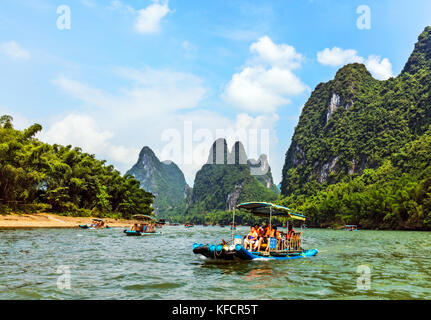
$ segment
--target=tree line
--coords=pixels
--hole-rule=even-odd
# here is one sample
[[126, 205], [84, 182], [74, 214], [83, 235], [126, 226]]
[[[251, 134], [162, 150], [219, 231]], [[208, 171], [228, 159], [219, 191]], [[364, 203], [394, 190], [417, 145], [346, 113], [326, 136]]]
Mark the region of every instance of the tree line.
[[52, 145], [40, 141], [34, 136], [43, 129], [41, 125], [35, 124], [23, 130], [17, 130], [13, 128], [13, 117], [5, 115], [0, 117], [0, 213], [21, 212], [52, 212], [76, 216], [90, 216], [128, 218], [135, 214], [152, 214], [152, 206], [154, 196], [140, 187], [140, 183], [130, 175], [123, 176], [111, 165], [107, 165], [106, 161], [96, 159], [94, 155], [82, 152], [81, 148], [56, 144]]

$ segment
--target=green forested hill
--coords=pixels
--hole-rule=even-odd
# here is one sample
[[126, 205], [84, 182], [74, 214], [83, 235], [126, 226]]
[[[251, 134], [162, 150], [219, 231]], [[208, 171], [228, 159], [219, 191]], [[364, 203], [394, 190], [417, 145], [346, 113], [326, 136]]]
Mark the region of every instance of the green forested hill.
[[137, 162], [127, 173], [133, 176], [140, 182], [142, 187], [155, 195], [154, 204], [155, 211], [159, 217], [165, 218], [172, 213], [177, 213], [184, 210], [185, 204], [185, 199], [189, 188], [185, 180], [184, 174], [178, 166], [172, 162], [161, 162], [150, 148], [146, 146], [141, 151]]
[[13, 129], [11, 116], [1, 116], [0, 121], [0, 213], [7, 213], [13, 211], [29, 212], [40, 211], [60, 213], [81, 216], [106, 216], [130, 218], [133, 214], [152, 214], [153, 195], [140, 188], [139, 182], [130, 176], [123, 177], [112, 165], [106, 165], [104, 161], [97, 160], [94, 156], [83, 152], [78, 148], [72, 148], [71, 146], [51, 145], [41, 142], [33, 136], [43, 128], [36, 124], [22, 131]]
[[[187, 212], [188, 215], [200, 215], [216, 210], [231, 210], [239, 203], [247, 201], [273, 201], [279, 196], [273, 183], [271, 172], [267, 162], [261, 162], [260, 165], [254, 164], [255, 169], [266, 167], [264, 174], [257, 176], [253, 175], [251, 169], [251, 164], [248, 160], [243, 147], [240, 142], [235, 143], [230, 153], [227, 147], [226, 139], [219, 139], [214, 144], [207, 163], [197, 172], [190, 202]], [[267, 161], [266, 157], [260, 156], [261, 161]], [[221, 155], [218, 160], [216, 156], [217, 152]]]
[[305, 105], [294, 134], [291, 145], [286, 154], [281, 191], [284, 198], [283, 203], [296, 206], [310, 216], [312, 223], [319, 225], [353, 223], [372, 228], [385, 228], [422, 229], [431, 228], [431, 188], [430, 156], [431, 96], [431, 27], [427, 27], [421, 35], [404, 69], [397, 77], [382, 81], [375, 80], [362, 64], [351, 64], [339, 69], [334, 80], [318, 85]]

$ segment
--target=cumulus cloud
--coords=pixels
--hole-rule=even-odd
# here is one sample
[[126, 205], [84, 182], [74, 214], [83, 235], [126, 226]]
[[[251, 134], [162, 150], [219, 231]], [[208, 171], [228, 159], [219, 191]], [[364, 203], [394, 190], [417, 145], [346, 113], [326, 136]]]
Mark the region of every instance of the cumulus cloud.
[[118, 116], [123, 117], [125, 113], [133, 113], [135, 118], [145, 117], [149, 117], [153, 115], [176, 110], [195, 108], [206, 92], [202, 79], [189, 73], [174, 72], [169, 70], [156, 70], [149, 68], [142, 70], [122, 67], [116, 69], [116, 74], [129, 81], [129, 86], [121, 89], [118, 94], [108, 93], [101, 90], [63, 76], [56, 78], [53, 83], [67, 93], [83, 102], [88, 106], [98, 108], [118, 114]]
[[[274, 126], [279, 117], [273, 114], [268, 114], [255, 117], [242, 113], [233, 119], [213, 111], [200, 108], [200, 103], [206, 92], [202, 79], [192, 74], [164, 70], [121, 68], [113, 69], [116, 75], [125, 79], [127, 86], [116, 92], [94, 88], [85, 83], [62, 76], [51, 82], [68, 95], [80, 101], [82, 112], [71, 112], [59, 118], [54, 119], [40, 138], [52, 143], [70, 144], [81, 147], [87, 152], [96, 154], [100, 158], [106, 159], [124, 173], [136, 162], [140, 147], [148, 144], [161, 160], [171, 160], [177, 163], [184, 172], [188, 183], [192, 184], [196, 173], [207, 160], [209, 149], [216, 138], [225, 137], [232, 144], [237, 136], [242, 137], [245, 129], [246, 136], [240, 140], [246, 145], [254, 136], [249, 134], [248, 129], [269, 129], [271, 140], [271, 150], [275, 152], [275, 135]], [[191, 136], [186, 133], [189, 123], [192, 127]]]
[[241, 72], [234, 74], [225, 89], [222, 95], [223, 99], [234, 106], [245, 111], [257, 113], [273, 113], [278, 107], [290, 103], [289, 96], [297, 95], [303, 93], [307, 88], [305, 84], [294, 74], [292, 70], [300, 67], [301, 60], [303, 59], [302, 55], [296, 52], [295, 48], [286, 44], [276, 44], [268, 37], [266, 36], [261, 38], [250, 46], [250, 52], [255, 54], [248, 62]]
[[143, 9], [137, 11], [138, 16], [135, 25], [135, 29], [139, 32], [143, 34], [147, 34], [156, 33], [160, 31], [160, 23], [162, 18], [166, 16], [170, 12], [171, 12], [168, 6], [168, 1], [161, 3], [158, 1], [154, 1], [154, 3]]
[[29, 52], [23, 49], [17, 42], [13, 41], [9, 41], [9, 42], [0, 43], [0, 53], [4, 54], [4, 55], [8, 56], [14, 60], [20, 60], [18, 59], [27, 60], [31, 57], [30, 56]]
[[45, 141], [54, 144], [71, 145], [81, 147], [84, 152], [95, 154], [102, 158], [106, 158], [118, 163], [131, 166], [135, 161], [139, 153], [139, 149], [135, 147], [126, 147], [112, 143], [112, 139], [114, 135], [113, 131], [101, 129], [93, 118], [87, 115], [77, 114], [71, 114], [56, 122], [46, 131], [42, 131], [40, 138]]
[[257, 54], [254, 61], [267, 63], [272, 66], [284, 67], [288, 69], [295, 69], [300, 67], [300, 63], [303, 59], [303, 56], [301, 54], [297, 53], [294, 47], [286, 44], [275, 44], [268, 36], [264, 36], [250, 46], [250, 52]]
[[364, 59], [357, 55], [357, 51], [352, 49], [343, 50], [343, 49], [336, 47], [331, 48], [333, 49], [326, 48], [322, 51], [317, 53], [318, 62], [324, 65], [335, 66], [335, 67], [345, 65], [345, 64], [358, 62], [359, 63], [363, 63]]
[[363, 63], [375, 78], [379, 80], [386, 80], [393, 76], [392, 70], [392, 66], [388, 58], [381, 59], [381, 57], [376, 55], [371, 55], [366, 59], [358, 55], [356, 50], [350, 49], [343, 50], [343, 49], [336, 47], [331, 48], [333, 49], [325, 48], [324, 50], [317, 53], [317, 61], [323, 65], [327, 65], [335, 67], [339, 67], [351, 63]]
[[370, 55], [365, 63], [365, 64], [367, 68], [373, 75], [376, 79], [382, 80], [386, 80], [393, 76], [392, 70], [392, 66], [388, 58], [385, 58], [381, 60], [380, 56]]

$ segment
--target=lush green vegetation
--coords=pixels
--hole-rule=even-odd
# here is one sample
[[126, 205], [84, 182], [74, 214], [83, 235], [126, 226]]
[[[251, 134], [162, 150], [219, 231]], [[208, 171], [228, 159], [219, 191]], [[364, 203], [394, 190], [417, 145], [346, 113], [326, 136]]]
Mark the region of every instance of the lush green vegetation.
[[340, 182], [333, 184], [311, 196], [303, 194], [289, 196], [282, 199], [279, 204], [293, 206], [305, 213], [313, 224], [319, 226], [328, 226], [350, 224], [357, 224], [364, 228], [397, 229], [431, 229], [431, 166], [431, 135], [424, 135], [419, 139], [412, 142], [388, 159], [377, 169], [364, 169], [363, 174], [352, 177], [346, 177]]
[[270, 189], [267, 188], [253, 176], [250, 173], [250, 169], [248, 165], [231, 164], [207, 164], [197, 173], [194, 186], [191, 203], [187, 210], [187, 214], [192, 215], [219, 210], [232, 209], [238, 203], [249, 201], [272, 201], [277, 199], [277, 194]]
[[[286, 157], [281, 190], [284, 197], [280, 202], [292, 206], [296, 206], [310, 217], [313, 224], [322, 226], [336, 224], [355, 223], [367, 228], [412, 229], [430, 229], [431, 174], [430, 170], [431, 136], [431, 27], [427, 27], [420, 37], [414, 51], [401, 74], [386, 81], [375, 80], [362, 64], [347, 65], [339, 70], [334, 80], [318, 85], [305, 105]], [[329, 112], [331, 104], [336, 107]]]
[[83, 152], [78, 148], [74, 148], [70, 146], [50, 145], [40, 141], [34, 137], [43, 128], [37, 123], [24, 130], [14, 130], [11, 116], [1, 116], [0, 121], [0, 213], [19, 212], [33, 212], [37, 211], [52, 212], [80, 216], [108, 216], [128, 218], [135, 214], [152, 214], [153, 195], [140, 188], [139, 182], [129, 175], [124, 177], [111, 165], [106, 165], [104, 161], [97, 160], [94, 156]]

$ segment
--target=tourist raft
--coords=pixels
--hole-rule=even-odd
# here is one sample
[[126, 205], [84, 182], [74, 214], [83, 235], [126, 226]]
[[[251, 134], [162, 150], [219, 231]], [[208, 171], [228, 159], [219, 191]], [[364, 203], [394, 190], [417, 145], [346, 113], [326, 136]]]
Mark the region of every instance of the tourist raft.
[[124, 230], [124, 233], [128, 236], [149, 236], [160, 235], [163, 233], [155, 231], [156, 224], [155, 219], [153, 216], [145, 215], [134, 215], [133, 218], [139, 222], [133, 224], [129, 230]]
[[[244, 248], [243, 239], [242, 235], [236, 235], [232, 234], [232, 240], [228, 242], [223, 241], [219, 244], [201, 244], [195, 243], [193, 246], [193, 253], [202, 255], [207, 258], [219, 260], [254, 260], [258, 259], [265, 260], [283, 260], [305, 258], [314, 256], [318, 253], [318, 249], [304, 250], [301, 245], [302, 240], [301, 236], [302, 232], [293, 232], [289, 238], [286, 231], [286, 236], [282, 239], [270, 238], [267, 245], [262, 245], [260, 251], [248, 250]], [[283, 217], [287, 219], [287, 228], [290, 221], [295, 220], [300, 221], [301, 223], [305, 221], [305, 216], [295, 212], [288, 208], [270, 203], [260, 202], [251, 202], [247, 203], [243, 203], [237, 206], [238, 209], [244, 209], [256, 216], [269, 217], [269, 224], [271, 227], [271, 221], [273, 216]]]
[[100, 219], [92, 219], [92, 222], [88, 224], [84, 225], [79, 225], [80, 228], [85, 229], [110, 229], [112, 228], [107, 225], [106, 225], [104, 220]]

